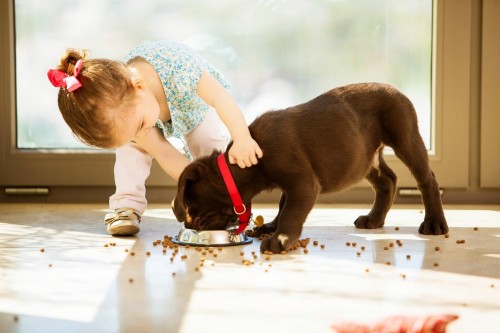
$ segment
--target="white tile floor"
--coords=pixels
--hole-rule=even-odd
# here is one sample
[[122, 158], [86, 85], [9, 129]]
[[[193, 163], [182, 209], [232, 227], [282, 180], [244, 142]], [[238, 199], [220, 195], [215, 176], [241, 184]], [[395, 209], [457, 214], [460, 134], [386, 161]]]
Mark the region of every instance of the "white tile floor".
[[[450, 325], [448, 332], [486, 333], [500, 331], [500, 207], [446, 207], [446, 215], [451, 228], [450, 237], [418, 235], [417, 228], [423, 216], [419, 206], [396, 207], [389, 213], [385, 228], [377, 230], [354, 229], [353, 222], [357, 216], [368, 211], [369, 206], [317, 206], [308, 219], [302, 235], [325, 245], [324, 249], [310, 244], [308, 255], [298, 250], [286, 255], [275, 255], [269, 260], [259, 253], [259, 240], [248, 246], [218, 249], [204, 255], [192, 248], [181, 248], [171, 263], [172, 249], [162, 254], [162, 246], [152, 246], [155, 240], [175, 235], [180, 228], [169, 209], [151, 205], [143, 220], [141, 233], [136, 237], [114, 238], [106, 234], [102, 221], [105, 206], [95, 205], [14, 205], [0, 204], [0, 332], [260, 332], [334, 332], [331, 326], [334, 322], [348, 320], [370, 323], [390, 315], [410, 315], [452, 313], [461, 317]], [[276, 212], [275, 206], [257, 206], [254, 213], [263, 215], [268, 222]], [[254, 262], [249, 266], [242, 265], [244, 259]], [[199, 267], [201, 256], [206, 258], [203, 267]], [[356, 247], [346, 246], [346, 242], [357, 243]], [[465, 244], [456, 244], [463, 239]], [[395, 244], [400, 239], [402, 246]]]

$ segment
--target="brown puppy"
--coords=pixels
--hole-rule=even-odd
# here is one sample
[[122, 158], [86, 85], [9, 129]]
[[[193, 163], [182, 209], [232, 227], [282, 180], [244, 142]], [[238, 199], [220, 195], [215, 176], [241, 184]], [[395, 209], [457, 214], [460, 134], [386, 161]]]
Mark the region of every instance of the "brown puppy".
[[[274, 220], [257, 230], [257, 234], [274, 232], [273, 236], [261, 242], [261, 251], [271, 251], [277, 253], [293, 246], [300, 237], [303, 225], [319, 194], [343, 190], [365, 178], [372, 184], [375, 191], [374, 205], [367, 215], [359, 217], [354, 223], [357, 228], [379, 228], [383, 226], [386, 215], [392, 204], [396, 190], [396, 176], [383, 160], [383, 146], [392, 147], [397, 157], [406, 164], [417, 181], [425, 208], [425, 218], [419, 229], [422, 234], [443, 234], [449, 231], [443, 211], [437, 182], [429, 166], [427, 152], [418, 130], [417, 115], [411, 102], [406, 96], [390, 85], [375, 83], [360, 83], [333, 89], [305, 103], [282, 110], [265, 113], [255, 120], [249, 127], [251, 134], [263, 150], [264, 155], [256, 166], [241, 169], [236, 165], [229, 166], [244, 203], [248, 206], [254, 196], [264, 190], [280, 188], [282, 192], [278, 214]], [[173, 204], [174, 213], [179, 221], [185, 221], [186, 227], [194, 229], [223, 229], [237, 218], [216, 161], [218, 153], [214, 152], [211, 156], [201, 158], [188, 165], [179, 178], [177, 194]]]

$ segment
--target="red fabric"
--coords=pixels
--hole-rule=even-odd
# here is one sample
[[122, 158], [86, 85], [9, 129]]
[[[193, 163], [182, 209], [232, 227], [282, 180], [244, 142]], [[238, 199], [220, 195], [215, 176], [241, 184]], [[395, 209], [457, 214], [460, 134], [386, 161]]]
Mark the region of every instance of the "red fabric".
[[447, 325], [458, 318], [458, 316], [449, 314], [444, 314], [442, 315], [414, 316], [394, 316], [388, 317], [371, 325], [367, 325], [349, 322], [335, 324], [331, 327], [338, 333], [445, 333]]
[[72, 92], [76, 90], [82, 86], [80, 82], [77, 78], [81, 70], [83, 63], [81, 59], [75, 64], [74, 73], [72, 76], [67, 75], [66, 73], [60, 70], [54, 69], [49, 70], [47, 74], [50, 82], [56, 87], [67, 88], [68, 92]]
[[240, 223], [236, 234], [241, 234], [245, 229], [248, 226], [251, 215], [251, 206], [250, 204], [246, 207], [243, 202], [240, 194], [235, 183], [226, 160], [224, 152], [218, 156], [217, 161], [220, 171], [233, 204], [235, 213], [239, 216], [238, 218]]

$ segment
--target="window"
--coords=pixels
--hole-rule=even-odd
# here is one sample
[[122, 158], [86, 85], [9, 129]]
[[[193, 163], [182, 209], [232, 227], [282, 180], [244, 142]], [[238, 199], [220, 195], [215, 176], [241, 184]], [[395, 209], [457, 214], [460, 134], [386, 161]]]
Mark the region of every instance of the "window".
[[[218, 66], [232, 82], [232, 92], [250, 120], [263, 111], [301, 103], [336, 86], [354, 82], [371, 81], [390, 82], [406, 92], [419, 110], [422, 132], [428, 147], [430, 143], [432, 8], [432, 0], [387, 1], [263, 1], [235, 2], [230, 0], [206, 1], [155, 1], [139, 5], [134, 0], [117, 2], [93, 0], [76, 2], [60, 0], [15, 0], [15, 13], [17, 136], [18, 148], [75, 148], [83, 146], [73, 138], [57, 109], [56, 97], [57, 91], [48, 83], [45, 73], [57, 63], [59, 53], [69, 46], [89, 49], [95, 57], [123, 58], [130, 48], [146, 40], [170, 39], [186, 43]], [[297, 13], [301, 13], [302, 20], [297, 20]]]

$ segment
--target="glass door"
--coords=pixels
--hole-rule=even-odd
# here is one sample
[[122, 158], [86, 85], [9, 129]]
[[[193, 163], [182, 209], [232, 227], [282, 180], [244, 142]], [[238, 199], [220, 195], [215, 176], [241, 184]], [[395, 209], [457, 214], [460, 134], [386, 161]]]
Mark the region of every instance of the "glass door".
[[[170, 39], [187, 44], [220, 69], [232, 83], [231, 93], [236, 98], [249, 122], [262, 112], [304, 102], [336, 86], [357, 82], [377, 81], [391, 83], [408, 95], [418, 112], [420, 130], [430, 154], [432, 166], [444, 187], [462, 187], [467, 185], [467, 163], [458, 171], [456, 166], [467, 160], [468, 150], [445, 150], [453, 135], [463, 134], [458, 140], [468, 140], [468, 116], [469, 78], [470, 45], [466, 37], [471, 35], [470, 1], [455, 3], [426, 0], [287, 1], [283, 0], [269, 1], [149, 1], [143, 4], [133, 0], [115, 1], [92, 0], [76, 2], [60, 0], [12, 0], [0, 2], [1, 47], [2, 137], [0, 179], [3, 186], [21, 186], [37, 184], [49, 186], [113, 186], [113, 151], [88, 148], [75, 139], [63, 121], [57, 107], [57, 90], [47, 81], [46, 72], [57, 64], [58, 56], [68, 47], [81, 47], [91, 51], [91, 56], [121, 59], [132, 47], [150, 40]], [[389, 159], [399, 176], [399, 186], [414, 186], [414, 181], [404, 166], [395, 157]], [[154, 185], [176, 185], [155, 166], [148, 183]]]

